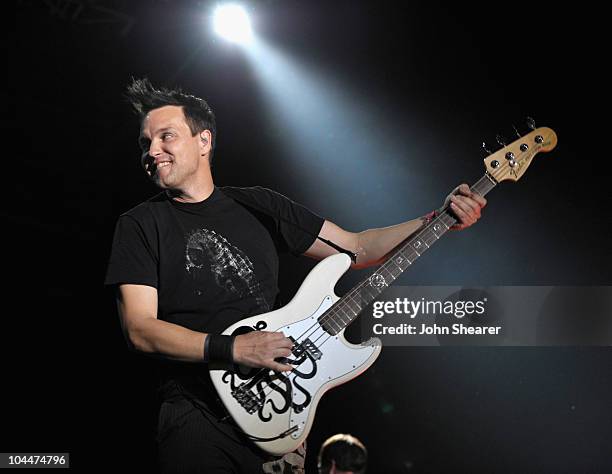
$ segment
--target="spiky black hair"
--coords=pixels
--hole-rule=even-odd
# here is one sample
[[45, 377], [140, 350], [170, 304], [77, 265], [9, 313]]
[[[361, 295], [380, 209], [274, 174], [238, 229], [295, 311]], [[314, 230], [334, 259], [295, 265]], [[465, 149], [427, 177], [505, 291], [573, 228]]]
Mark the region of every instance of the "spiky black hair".
[[193, 136], [204, 130], [210, 130], [212, 137], [210, 160], [212, 156], [216, 143], [216, 122], [214, 112], [205, 100], [195, 96], [184, 93], [181, 89], [155, 88], [148, 78], [137, 79], [133, 78], [126, 91], [126, 98], [142, 121], [151, 110], [170, 105], [182, 107], [186, 122]]

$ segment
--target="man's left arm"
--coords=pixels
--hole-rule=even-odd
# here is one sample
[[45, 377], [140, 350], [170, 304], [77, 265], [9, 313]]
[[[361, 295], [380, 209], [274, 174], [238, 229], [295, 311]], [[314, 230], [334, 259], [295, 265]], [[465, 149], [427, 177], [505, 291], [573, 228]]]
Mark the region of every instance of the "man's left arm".
[[[326, 220], [323, 225], [319, 234], [323, 238], [331, 241], [340, 246], [357, 254], [357, 262], [352, 264], [352, 268], [358, 269], [378, 265], [384, 262], [393, 251], [397, 247], [425, 224], [428, 218], [425, 216], [392, 226], [382, 228], [370, 229], [357, 233], [347, 231], [330, 221]], [[473, 225], [480, 218], [482, 209], [486, 204], [485, 198], [471, 191], [466, 183], [456, 187], [446, 199], [443, 207], [449, 205], [459, 222], [450, 229], [461, 230]], [[304, 255], [317, 259], [322, 259], [338, 252], [317, 238]]]

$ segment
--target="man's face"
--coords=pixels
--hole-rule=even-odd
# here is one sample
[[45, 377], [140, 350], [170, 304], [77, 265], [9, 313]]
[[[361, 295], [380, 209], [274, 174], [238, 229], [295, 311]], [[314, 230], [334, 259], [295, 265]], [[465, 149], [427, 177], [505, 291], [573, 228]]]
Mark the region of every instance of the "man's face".
[[143, 155], [143, 164], [147, 173], [158, 186], [164, 189], [183, 189], [186, 184], [196, 176], [199, 168], [208, 165], [201, 156], [203, 148], [200, 134], [193, 136], [187, 124], [181, 106], [165, 106], [149, 112], [143, 121], [139, 140]]

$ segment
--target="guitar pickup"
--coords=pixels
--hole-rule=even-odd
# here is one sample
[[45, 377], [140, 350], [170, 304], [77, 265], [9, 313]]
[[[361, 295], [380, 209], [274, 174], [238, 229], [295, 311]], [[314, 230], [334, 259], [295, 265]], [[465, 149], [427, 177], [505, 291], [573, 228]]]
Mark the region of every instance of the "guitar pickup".
[[264, 404], [263, 400], [254, 393], [252, 392], [250, 388], [245, 387], [245, 382], [237, 387], [231, 393], [238, 403], [250, 414], [251, 414], [259, 410]]
[[292, 350], [293, 355], [298, 359], [302, 354], [306, 353], [316, 360], [320, 360], [322, 353], [316, 345], [309, 339], [305, 340], [299, 344], [295, 345], [295, 339], [288, 337], [294, 342], [294, 346]]

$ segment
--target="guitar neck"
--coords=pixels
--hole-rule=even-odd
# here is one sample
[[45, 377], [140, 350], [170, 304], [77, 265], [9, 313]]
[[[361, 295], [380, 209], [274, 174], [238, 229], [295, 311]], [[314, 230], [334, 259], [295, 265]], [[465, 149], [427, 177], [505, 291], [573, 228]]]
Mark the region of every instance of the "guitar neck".
[[[447, 206], [433, 219], [425, 226], [406, 240], [390, 257], [369, 276], [336, 302], [328, 311], [319, 317], [319, 321], [327, 332], [334, 335], [339, 333], [358, 317], [362, 310], [366, 307], [375, 299], [455, 224], [457, 220]], [[470, 189], [484, 197], [498, 183], [486, 172]]]

